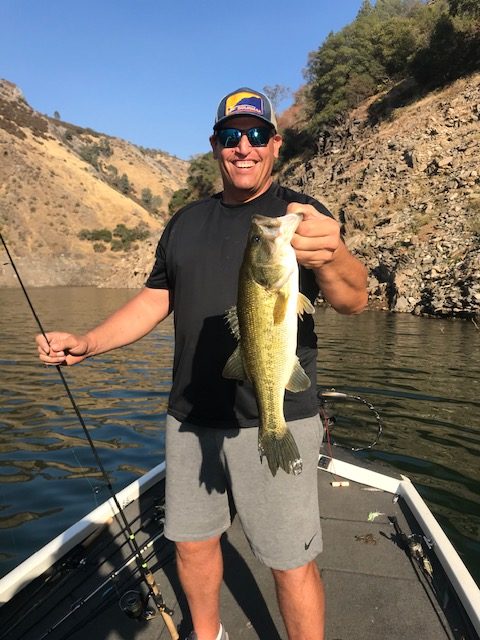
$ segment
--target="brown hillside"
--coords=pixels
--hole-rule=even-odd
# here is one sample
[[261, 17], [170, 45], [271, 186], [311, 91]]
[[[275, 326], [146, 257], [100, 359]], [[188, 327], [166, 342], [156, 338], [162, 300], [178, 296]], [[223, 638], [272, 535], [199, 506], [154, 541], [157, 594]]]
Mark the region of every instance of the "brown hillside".
[[[30, 286], [65, 285], [140, 286], [151, 265], [154, 247], [167, 217], [168, 203], [173, 192], [184, 186], [189, 163], [159, 151], [142, 149], [121, 139], [110, 137], [38, 114], [26, 103], [19, 89], [7, 81], [0, 79], [0, 228], [26, 284]], [[82, 230], [115, 229], [118, 224], [123, 224], [130, 230], [140, 226], [151, 234], [146, 240], [134, 241], [127, 251], [113, 251], [110, 243], [81, 240], [78, 235]], [[15, 286], [15, 281], [9, 264], [0, 266], [0, 286]]]

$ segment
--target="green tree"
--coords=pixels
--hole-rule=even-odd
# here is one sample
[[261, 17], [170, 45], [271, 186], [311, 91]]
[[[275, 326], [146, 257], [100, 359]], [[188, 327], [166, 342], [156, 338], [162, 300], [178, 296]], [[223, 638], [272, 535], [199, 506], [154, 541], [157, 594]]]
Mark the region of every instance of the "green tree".
[[217, 161], [214, 159], [212, 151], [195, 157], [191, 161], [185, 187], [174, 192], [168, 206], [169, 214], [172, 215], [180, 208], [193, 201], [211, 196], [220, 189], [221, 179]]
[[426, 46], [418, 50], [412, 60], [410, 67], [412, 73], [417, 81], [426, 85], [435, 86], [441, 85], [480, 68], [480, 29], [477, 20], [458, 16], [457, 17], [443, 13], [435, 23]]
[[191, 198], [191, 191], [187, 188], [182, 188], [174, 192], [170, 200], [168, 207], [169, 214], [172, 215], [188, 203], [194, 201]]
[[450, 14], [454, 16], [462, 14], [466, 14], [475, 17], [480, 17], [480, 4], [479, 0], [448, 0], [450, 10]]
[[416, 26], [414, 18], [401, 16], [395, 16], [388, 21], [379, 31], [377, 40], [376, 51], [379, 60], [389, 78], [393, 79], [404, 76], [412, 57], [418, 49], [421, 36]]
[[363, 0], [360, 8], [357, 15], [357, 19], [371, 15], [373, 8], [372, 3], [368, 0]]
[[368, 0], [364, 0], [354, 21], [338, 32], [329, 34], [319, 49], [310, 54], [305, 74], [308, 88], [307, 93], [308, 97], [306, 110], [307, 130], [314, 139], [325, 125], [336, 122], [339, 115], [350, 109], [366, 98], [382, 90], [390, 88], [396, 82], [411, 75], [411, 64], [420, 48], [428, 43], [432, 30], [432, 26], [447, 7], [446, 0], [439, 0], [430, 6], [419, 0], [379, 0], [374, 4]]
[[187, 179], [187, 186], [190, 190], [193, 198], [198, 199], [207, 197], [213, 194], [218, 188], [219, 171], [217, 161], [214, 159], [212, 151], [207, 153], [195, 156], [191, 162]]

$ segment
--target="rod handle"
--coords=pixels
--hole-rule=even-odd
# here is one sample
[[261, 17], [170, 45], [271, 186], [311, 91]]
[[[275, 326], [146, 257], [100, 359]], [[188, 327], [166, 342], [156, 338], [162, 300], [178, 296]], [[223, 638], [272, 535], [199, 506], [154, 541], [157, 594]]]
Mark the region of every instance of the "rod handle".
[[160, 612], [162, 616], [164, 622], [169, 632], [172, 639], [173, 640], [179, 640], [179, 635], [177, 631], [176, 627], [171, 616], [166, 612], [166, 611], [162, 610]]

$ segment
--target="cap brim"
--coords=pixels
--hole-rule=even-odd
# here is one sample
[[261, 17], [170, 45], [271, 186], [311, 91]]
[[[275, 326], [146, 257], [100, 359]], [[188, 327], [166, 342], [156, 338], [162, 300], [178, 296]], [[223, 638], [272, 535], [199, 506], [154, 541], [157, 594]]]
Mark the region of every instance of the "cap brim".
[[268, 119], [260, 115], [255, 114], [241, 113], [236, 113], [234, 114], [225, 116], [215, 123], [213, 127], [214, 131], [220, 128], [224, 124], [228, 121], [235, 118], [245, 117], [249, 117], [258, 119], [263, 121], [276, 131], [276, 127], [274, 123], [273, 123]]

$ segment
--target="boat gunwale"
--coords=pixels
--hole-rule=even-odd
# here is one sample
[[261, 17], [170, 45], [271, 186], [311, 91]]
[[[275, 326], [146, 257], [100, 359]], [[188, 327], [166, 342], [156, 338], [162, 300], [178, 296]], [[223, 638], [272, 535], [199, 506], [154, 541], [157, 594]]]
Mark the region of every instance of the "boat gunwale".
[[[403, 475], [397, 478], [320, 453], [318, 466], [319, 470], [401, 497], [405, 502], [433, 550], [476, 631], [480, 636], [480, 590], [452, 544], [409, 478]], [[119, 512], [113, 497], [111, 497], [33, 554], [0, 580], [0, 607], [7, 603], [10, 599], [75, 547], [82, 542]], [[116, 494], [117, 500], [122, 508], [126, 507], [165, 477], [165, 462], [162, 462]]]
[[369, 486], [403, 498], [439, 561], [476, 631], [480, 636], [480, 590], [454, 547], [408, 476], [402, 475], [399, 479], [341, 460], [320, 453], [318, 469], [355, 482]]
[[[119, 510], [112, 496], [38, 550], [0, 579], [0, 608], [25, 587], [41, 575], [56, 562], [117, 514]], [[123, 509], [136, 500], [165, 476], [165, 462], [162, 462], [132, 482], [116, 494], [117, 501]]]

